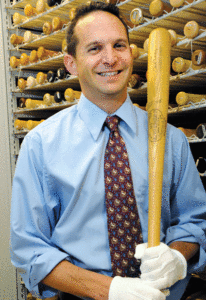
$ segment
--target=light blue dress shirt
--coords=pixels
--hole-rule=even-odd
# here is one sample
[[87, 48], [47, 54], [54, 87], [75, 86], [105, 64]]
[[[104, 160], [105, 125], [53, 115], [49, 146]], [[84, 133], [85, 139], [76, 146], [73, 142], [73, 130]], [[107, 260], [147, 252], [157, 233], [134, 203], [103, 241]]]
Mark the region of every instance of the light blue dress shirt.
[[[104, 155], [109, 136], [109, 129], [103, 125], [108, 114], [102, 110], [82, 95], [78, 104], [62, 111], [49, 118], [27, 134], [23, 141], [14, 176], [11, 215], [11, 256], [12, 262], [20, 271], [27, 288], [35, 295], [43, 298], [53, 296], [58, 291], [39, 283], [59, 262], [66, 259], [78, 266], [92, 271], [111, 276], [111, 265], [109, 248], [105, 202], [104, 175]], [[185, 135], [178, 129], [168, 124], [167, 131], [163, 185], [161, 231], [161, 241], [169, 244], [174, 241], [181, 241], [196, 242], [200, 244], [200, 251], [199, 260], [189, 266], [189, 272], [202, 270], [206, 262], [206, 241], [205, 237], [206, 227], [206, 194], [198, 173]], [[147, 112], [134, 107], [128, 95], [126, 101], [115, 113], [121, 120], [119, 126], [120, 132], [125, 141], [129, 157], [134, 189], [141, 223], [144, 242], [147, 242], [148, 226], [148, 179]], [[179, 281], [170, 289], [171, 293], [167, 300], [176, 300], [180, 298], [189, 279], [189, 275], [185, 280]]]

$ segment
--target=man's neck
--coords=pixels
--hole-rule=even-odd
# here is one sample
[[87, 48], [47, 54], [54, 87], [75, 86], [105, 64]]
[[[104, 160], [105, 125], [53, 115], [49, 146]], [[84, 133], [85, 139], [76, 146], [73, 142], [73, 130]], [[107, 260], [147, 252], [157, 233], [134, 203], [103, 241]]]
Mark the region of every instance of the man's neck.
[[118, 97], [114, 97], [113, 95], [109, 95], [105, 96], [105, 97], [101, 95], [101, 97], [97, 98], [94, 99], [94, 98], [84, 94], [84, 92], [83, 91], [84, 96], [90, 101], [96, 105], [101, 109], [110, 115], [112, 114], [119, 109], [126, 100], [127, 98], [127, 94], [123, 97], [124, 96]]

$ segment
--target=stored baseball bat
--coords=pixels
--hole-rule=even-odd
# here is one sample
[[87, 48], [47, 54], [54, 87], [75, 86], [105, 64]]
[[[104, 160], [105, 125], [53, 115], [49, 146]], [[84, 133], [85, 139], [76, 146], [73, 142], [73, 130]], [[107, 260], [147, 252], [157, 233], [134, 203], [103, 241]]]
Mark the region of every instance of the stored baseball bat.
[[43, 99], [44, 103], [48, 106], [53, 105], [51, 104], [55, 103], [54, 96], [50, 95], [51, 94], [47, 93], [43, 96]]
[[130, 44], [130, 49], [131, 47], [133, 59], [136, 59], [140, 56], [146, 53], [144, 49], [138, 47], [134, 44]]
[[24, 38], [21, 36], [15, 35], [17, 34], [12, 34], [10, 37], [10, 43], [15, 46], [18, 45], [22, 44], [24, 42]]
[[26, 4], [24, 8], [24, 12], [25, 16], [30, 17], [36, 15], [37, 15], [37, 11], [36, 8], [35, 8], [30, 4]]
[[57, 31], [61, 29], [62, 29], [62, 27], [66, 24], [68, 23], [64, 21], [62, 21], [60, 17], [54, 17], [52, 20], [52, 31]]
[[24, 97], [21, 97], [18, 102], [18, 107], [21, 108], [25, 108], [25, 104], [26, 100]]
[[74, 19], [76, 12], [76, 8], [74, 7], [70, 9], [69, 12], [69, 19], [72, 21]]
[[188, 39], [192, 39], [196, 37], [203, 32], [204, 29], [206, 32], [206, 28], [202, 27], [200, 27], [198, 23], [195, 21], [189, 21], [189, 23], [188, 21], [184, 27], [184, 34]]
[[26, 88], [26, 80], [22, 78], [20, 78], [19, 77], [18, 82], [17, 84], [21, 92], [22, 91]]
[[149, 18], [145, 18], [143, 15], [142, 9], [138, 8], [136, 8], [132, 10], [130, 14], [130, 18], [131, 22], [135, 25], [138, 25], [144, 22], [145, 21], [150, 21], [150, 19]]
[[128, 84], [129, 87], [132, 88], [137, 89], [139, 86], [140, 88], [140, 86], [143, 81], [143, 80], [140, 75], [136, 74], [132, 74], [129, 79]]
[[46, 82], [47, 78], [47, 74], [43, 73], [44, 72], [39, 72], [36, 77], [37, 84], [44, 84]]
[[61, 2], [61, 0], [47, 0], [48, 6], [51, 7], [55, 5], [56, 4], [60, 4]]
[[152, 31], [149, 37], [148, 60], [147, 90], [148, 96], [147, 106], [148, 116], [148, 150], [149, 172], [149, 203], [148, 226], [148, 247], [158, 246], [160, 243], [160, 231], [162, 188], [163, 178], [164, 160], [165, 144], [166, 138], [167, 116], [169, 97], [170, 60], [171, 43], [170, 39], [170, 35], [167, 29], [161, 28], [157, 28]]
[[196, 162], [196, 166], [200, 174], [204, 174], [206, 171], [206, 159], [203, 157], [199, 157]]
[[36, 50], [32, 50], [30, 54], [29, 61], [30, 59], [30, 63], [34, 63], [38, 61], [37, 51]]
[[157, 17], [161, 16], [164, 12], [164, 11], [169, 12], [173, 9], [170, 6], [164, 2], [160, 0], [154, 0], [150, 3], [149, 7], [149, 11], [152, 16]]
[[188, 1], [182, 0], [171, 0], [169, 1], [170, 3], [173, 7], [178, 8], [182, 6], [188, 4], [185, 2], [191, 3], [194, 1], [192, 0], [186, 0]]
[[75, 91], [73, 89], [69, 88], [65, 90], [64, 94], [65, 100], [69, 102], [73, 102], [76, 98], [80, 98], [80, 96], [81, 92]]
[[176, 101], [178, 105], [185, 105], [189, 103], [190, 102], [196, 103], [201, 101], [204, 97], [206, 100], [206, 95], [192, 94], [183, 92], [182, 90], [181, 92], [179, 92], [176, 96]]
[[66, 39], [63, 39], [62, 44], [62, 51], [63, 53], [67, 53], [67, 44]]
[[148, 38], [144, 41], [143, 48], [144, 49], [145, 53], [149, 53], [148, 52], [149, 38]]
[[40, 37], [40, 35], [32, 33], [31, 31], [27, 30], [24, 34], [24, 43], [29, 43], [36, 39]]
[[196, 134], [198, 138], [203, 139], [201, 138], [206, 138], [206, 123], [201, 123], [203, 124], [199, 124], [196, 129]]
[[49, 8], [48, 4], [47, 4], [46, 0], [38, 0], [36, 3], [36, 10], [38, 14], [42, 13], [48, 10]]
[[29, 57], [26, 53], [22, 53], [20, 57], [20, 62], [22, 66], [24, 66], [28, 64], [29, 62]]
[[52, 23], [47, 21], [47, 22], [44, 23], [42, 29], [44, 34], [47, 35], [51, 34], [52, 32]]
[[170, 29], [167, 31], [170, 33], [171, 41], [171, 46], [173, 46], [177, 44], [182, 38], [183, 40], [183, 36], [177, 34], [174, 30]]
[[46, 49], [42, 46], [40, 46], [37, 50], [37, 55], [40, 60], [44, 60], [48, 58], [49, 57], [51, 57], [58, 54], [58, 52], [56, 51], [48, 50]]
[[206, 55], [205, 51], [201, 50], [195, 50], [192, 55], [192, 63], [197, 66], [199, 66], [205, 64], [206, 60]]
[[178, 57], [174, 59], [172, 63], [172, 67], [173, 71], [174, 71], [178, 73], [183, 73], [187, 71], [189, 69], [198, 70], [206, 67], [206, 64], [196, 65], [193, 64], [191, 60], [183, 59], [182, 57]]
[[27, 21], [29, 19], [27, 17], [20, 14], [16, 12], [15, 12], [13, 16], [13, 24], [15, 25], [19, 25], [19, 24]]
[[196, 131], [195, 129], [187, 129], [182, 127], [178, 127], [178, 129], [180, 129], [187, 137], [191, 137], [189, 136], [195, 135]]
[[45, 105], [44, 101], [40, 100], [38, 100], [27, 98], [29, 99], [26, 99], [25, 105], [27, 109], [33, 109], [39, 107], [41, 105]]
[[28, 120], [26, 126], [27, 129], [30, 130], [31, 130], [44, 121], [45, 120], [38, 121]]
[[20, 59], [16, 58], [15, 56], [11, 56], [10, 59], [10, 64], [11, 68], [15, 68], [21, 65]]
[[27, 82], [26, 85], [28, 88], [32, 88], [36, 86], [37, 84], [36, 78], [32, 77], [34, 76], [30, 76], [27, 78]]

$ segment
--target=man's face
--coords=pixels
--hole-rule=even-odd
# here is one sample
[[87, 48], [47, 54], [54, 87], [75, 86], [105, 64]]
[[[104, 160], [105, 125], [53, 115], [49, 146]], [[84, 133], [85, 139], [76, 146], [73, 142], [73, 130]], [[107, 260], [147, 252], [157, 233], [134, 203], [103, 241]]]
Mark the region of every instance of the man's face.
[[78, 75], [82, 90], [85, 96], [90, 99], [101, 99], [107, 97], [111, 98], [122, 97], [126, 98], [127, 88], [127, 83], [132, 72], [133, 65], [133, 61], [125, 27], [117, 17], [109, 13], [101, 11], [95, 11], [79, 20], [75, 28], [75, 33], [78, 40], [76, 51], [76, 58], [74, 58], [74, 63], [76, 70], [76, 75]]

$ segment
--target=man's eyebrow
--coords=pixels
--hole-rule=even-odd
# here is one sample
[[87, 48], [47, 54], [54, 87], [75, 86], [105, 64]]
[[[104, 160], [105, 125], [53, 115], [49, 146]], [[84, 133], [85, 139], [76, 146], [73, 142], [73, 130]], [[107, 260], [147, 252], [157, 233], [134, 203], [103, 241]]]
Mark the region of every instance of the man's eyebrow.
[[[98, 41], [93, 41], [86, 45], [86, 48], [90, 48], [88, 47], [98, 45], [104, 43], [104, 41], [100, 40], [96, 40]], [[114, 40], [114, 43], [123, 42], [127, 43], [129, 41], [125, 38], [126, 39], [122, 38], [119, 38], [121, 39]]]

